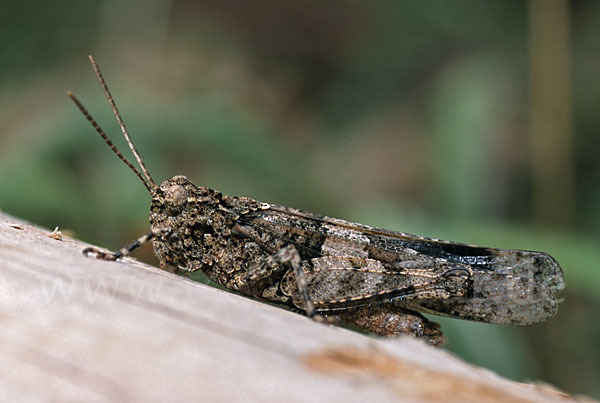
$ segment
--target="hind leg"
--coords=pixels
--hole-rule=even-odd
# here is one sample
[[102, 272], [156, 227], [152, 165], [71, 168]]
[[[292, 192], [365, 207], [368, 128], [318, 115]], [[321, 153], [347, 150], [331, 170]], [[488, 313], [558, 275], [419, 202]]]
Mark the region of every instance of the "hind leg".
[[409, 335], [421, 339], [434, 346], [441, 346], [446, 342], [446, 338], [441, 331], [439, 324], [430, 321], [419, 313], [388, 304], [381, 306], [368, 306], [359, 308], [336, 314], [339, 319], [347, 323], [382, 336], [392, 336]]

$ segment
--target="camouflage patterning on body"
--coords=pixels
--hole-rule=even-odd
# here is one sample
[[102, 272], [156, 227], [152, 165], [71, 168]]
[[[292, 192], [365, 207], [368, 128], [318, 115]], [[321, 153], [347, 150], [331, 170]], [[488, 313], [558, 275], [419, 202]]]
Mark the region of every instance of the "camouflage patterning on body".
[[67, 93], [114, 152], [136, 173], [151, 195], [150, 232], [116, 253], [105, 253], [89, 247], [85, 251], [105, 260], [116, 260], [148, 241], [152, 242], [161, 267], [190, 272], [201, 270], [213, 281], [228, 289], [253, 298], [285, 306], [313, 317], [332, 316], [359, 328], [382, 335], [412, 334], [438, 346], [446, 340], [438, 325], [427, 320], [420, 312], [497, 324], [525, 325], [550, 319], [557, 311], [557, 295], [565, 286], [562, 270], [556, 261], [546, 253], [516, 250], [505, 250], [475, 246], [390, 231], [261, 202], [249, 198], [226, 196], [217, 191], [195, 185], [183, 176], [176, 176], [156, 185], [136, 150], [98, 68], [90, 56], [93, 67], [140, 168], [141, 173], [123, 156], [72, 93]]

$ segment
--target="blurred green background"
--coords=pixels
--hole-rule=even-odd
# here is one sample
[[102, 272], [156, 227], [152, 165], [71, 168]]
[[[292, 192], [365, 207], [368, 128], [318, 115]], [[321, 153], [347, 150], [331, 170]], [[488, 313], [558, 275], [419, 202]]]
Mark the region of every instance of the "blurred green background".
[[[89, 52], [95, 55], [140, 152], [157, 183], [178, 173], [228, 194], [241, 195], [394, 230], [489, 246], [547, 251], [561, 263], [568, 281], [558, 315], [547, 323], [526, 327], [507, 327], [439, 319], [450, 341], [446, 347], [465, 359], [517, 380], [544, 380], [570, 392], [600, 397], [600, 253], [597, 242], [600, 237], [600, 101], [600, 2], [551, 0], [364, 1], [353, 0], [311, 1], [244, 0], [208, 1], [2, 1], [0, 8], [2, 47], [0, 54], [0, 210], [50, 228], [70, 229], [80, 238], [116, 249], [148, 230], [149, 196], [137, 177], [109, 151], [64, 93], [72, 89], [123, 151], [128, 151], [87, 59]], [[151, 247], [139, 252], [140, 258], [152, 261]]]

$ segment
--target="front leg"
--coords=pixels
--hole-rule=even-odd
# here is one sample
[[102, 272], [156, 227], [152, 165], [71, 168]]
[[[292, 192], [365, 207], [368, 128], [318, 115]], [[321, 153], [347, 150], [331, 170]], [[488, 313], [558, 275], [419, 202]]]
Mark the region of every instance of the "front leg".
[[94, 247], [87, 247], [81, 252], [85, 255], [93, 254], [98, 259], [110, 261], [115, 261], [120, 258], [127, 256], [133, 251], [139, 247], [147, 243], [156, 237], [163, 236], [167, 236], [171, 234], [172, 230], [168, 228], [156, 230], [142, 236], [130, 244], [113, 253], [106, 253]]

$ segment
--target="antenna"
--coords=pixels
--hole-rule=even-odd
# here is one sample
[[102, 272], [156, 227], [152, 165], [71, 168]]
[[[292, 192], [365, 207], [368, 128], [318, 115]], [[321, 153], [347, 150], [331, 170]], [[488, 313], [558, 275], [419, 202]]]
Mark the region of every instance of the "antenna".
[[[140, 179], [149, 192], [153, 194], [153, 189], [147, 181], [133, 164], [127, 160], [114, 144], [108, 137], [103, 130], [98, 124], [92, 117], [87, 110], [75, 96], [71, 91], [67, 91], [67, 96], [69, 96], [73, 101], [86, 118], [107, 144], [111, 149], [127, 166], [131, 168], [134, 172]], [[154, 188], [158, 187], [152, 181]]]
[[152, 178], [128, 133], [125, 125], [112, 96], [100, 71], [93, 57], [90, 55], [88, 56], [102, 89], [106, 97], [117, 120], [125, 138], [141, 169], [144, 176], [128, 161], [112, 142], [86, 109], [70, 90], [66, 93], [74, 102], [86, 118], [118, 157], [132, 169], [141, 180], [145, 187], [152, 193], [158, 187]]
[[148, 182], [152, 184], [155, 189], [157, 186], [151, 177], [129, 135], [113, 98], [97, 65], [92, 55], [87, 55], [92, 65], [98, 80], [114, 114], [119, 124], [125, 138], [138, 163]]

